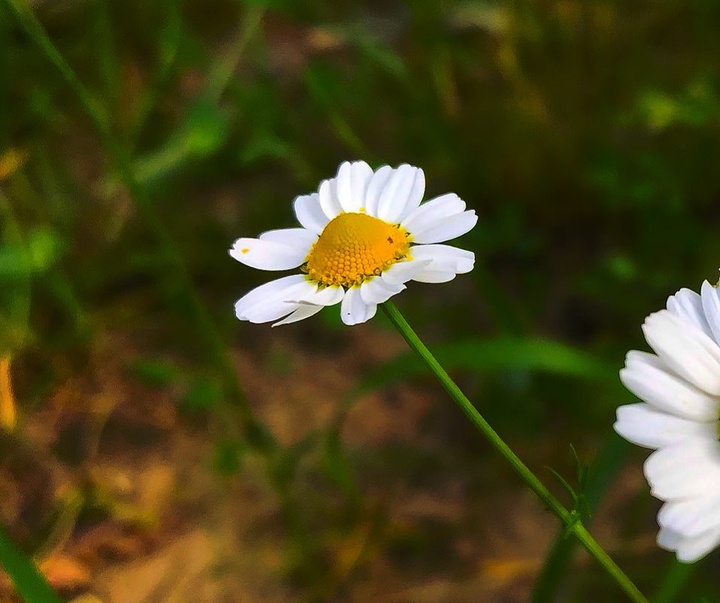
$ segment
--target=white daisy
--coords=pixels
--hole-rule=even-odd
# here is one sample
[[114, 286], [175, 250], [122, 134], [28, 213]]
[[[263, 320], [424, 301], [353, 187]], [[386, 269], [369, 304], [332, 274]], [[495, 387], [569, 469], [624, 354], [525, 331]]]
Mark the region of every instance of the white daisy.
[[281, 320], [273, 326], [295, 322], [313, 315], [326, 306], [341, 304], [341, 318], [345, 324], [352, 325], [364, 322], [374, 316], [378, 305], [406, 288], [405, 283], [411, 280], [430, 283], [446, 282], [473, 269], [474, 256], [472, 252], [439, 243], [455, 238], [472, 230], [478, 218], [456, 194], [448, 193], [421, 204], [425, 183], [423, 170], [406, 164], [394, 168], [383, 166], [374, 171], [363, 161], [341, 164], [336, 177], [322, 182], [317, 193], [299, 196], [294, 201], [295, 214], [301, 227], [268, 231], [256, 238], [239, 238], [229, 252], [232, 257], [251, 267], [274, 271], [302, 267], [302, 273], [273, 280], [251, 291], [235, 303], [235, 311], [239, 319], [257, 323]]
[[658, 516], [660, 528], [657, 540], [661, 547], [676, 552], [679, 561], [692, 562], [703, 557], [720, 543], [720, 442], [717, 437], [720, 406], [720, 300], [717, 289], [705, 281], [699, 294], [684, 288], [668, 299], [666, 309], [648, 316], [643, 326], [645, 338], [655, 354], [630, 351], [620, 375], [623, 384], [645, 402], [618, 408], [615, 430], [626, 439], [641, 446], [656, 449], [645, 462], [644, 470], [653, 495], [664, 502]]

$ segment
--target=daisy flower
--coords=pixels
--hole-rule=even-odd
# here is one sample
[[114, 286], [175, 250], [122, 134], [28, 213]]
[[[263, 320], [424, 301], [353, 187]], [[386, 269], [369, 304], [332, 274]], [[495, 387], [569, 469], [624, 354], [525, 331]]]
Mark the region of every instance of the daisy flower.
[[700, 559], [720, 543], [720, 442], [717, 437], [720, 402], [720, 297], [716, 288], [706, 281], [702, 286], [700, 295], [688, 289], [682, 289], [668, 299], [666, 308], [647, 317], [642, 328], [646, 339], [655, 354], [630, 351], [620, 375], [623, 384], [645, 402], [618, 407], [615, 431], [633, 443], [655, 450], [645, 462], [644, 471], [653, 495], [664, 502], [657, 518], [660, 528], [657, 540], [661, 547], [675, 552], [680, 561], [689, 563]]
[[238, 238], [229, 252], [232, 257], [250, 267], [271, 271], [279, 271], [300, 268], [300, 273], [273, 280], [249, 292], [234, 304], [237, 318], [255, 323], [278, 321], [273, 326], [295, 322], [312, 316], [324, 307], [339, 304], [342, 321], [348, 325], [363, 323], [374, 316], [378, 305], [405, 289], [408, 281], [438, 283], [450, 281], [458, 274], [470, 272], [474, 264], [474, 253], [441, 243], [467, 233], [477, 223], [477, 217], [456, 194], [449, 193], [422, 203], [425, 183], [423, 170], [406, 164], [394, 168], [383, 166], [374, 171], [363, 161], [341, 164], [336, 177], [321, 182], [318, 192], [299, 196], [294, 201], [294, 212], [301, 227], [267, 231], [256, 238]]

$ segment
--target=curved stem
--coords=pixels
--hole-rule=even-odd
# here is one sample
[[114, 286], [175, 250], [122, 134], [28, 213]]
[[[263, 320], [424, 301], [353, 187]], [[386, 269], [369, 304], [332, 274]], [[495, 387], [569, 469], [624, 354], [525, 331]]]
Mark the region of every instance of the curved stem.
[[597, 542], [582, 524], [577, 514], [567, 509], [544, 485], [503, 440], [473, 405], [436, 359], [410, 326], [393, 302], [389, 301], [383, 304], [383, 310], [411, 348], [415, 350], [446, 391], [486, 439], [505, 459], [528, 486], [538, 497], [578, 539], [584, 547], [603, 567], [634, 603], [648, 603], [647, 599]]

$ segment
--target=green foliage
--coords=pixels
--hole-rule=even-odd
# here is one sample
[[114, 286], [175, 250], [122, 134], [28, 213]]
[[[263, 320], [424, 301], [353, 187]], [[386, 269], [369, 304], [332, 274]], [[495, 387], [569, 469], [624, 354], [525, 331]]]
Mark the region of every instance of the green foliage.
[[52, 590], [36, 567], [33, 561], [20, 550], [9, 538], [4, 529], [0, 527], [0, 564], [11, 578], [19, 593], [26, 603], [61, 603], [61, 600]]
[[[343, 159], [362, 158], [374, 164], [410, 162], [426, 169], [429, 196], [455, 190], [480, 214], [480, 225], [460, 243], [477, 254], [476, 271], [442, 287], [413, 285], [400, 302], [443, 365], [464, 381], [478, 407], [502, 414], [508, 424], [538, 432], [551, 426], [564, 456], [565, 434], [583, 430], [582, 457], [610, 431], [613, 407], [631, 398], [620, 387], [616, 375], [627, 349], [643, 347], [639, 323], [679, 287], [697, 288], [705, 277], [714, 283], [720, 260], [718, 225], [720, 108], [716, 2], [436, 1], [388, 3], [267, 0], [139, 3], [89, 2], [32, 5], [59, 52], [91, 95], [84, 106], [71, 82], [29, 41], [4, 2], [0, 0], [0, 354], [16, 357], [22, 383], [32, 383], [30, 399], [40, 404], [57, 382], [80, 370], [105, 340], [139, 340], [179, 361], [144, 352], [126, 366], [128, 376], [152, 387], [176, 389], [184, 421], [217, 420], [213, 464], [221, 474], [241, 471], [246, 454], [259, 453], [284, 487], [301, 479], [307, 463], [330, 480], [345, 500], [362, 506], [363, 484], [356, 457], [347, 450], [337, 423], [290, 449], [280, 446], [270, 428], [255, 418], [234, 373], [237, 358], [227, 355], [227, 343], [259, 356], [262, 339], [277, 336], [264, 328], [237, 324], [232, 315], [232, 300], [266, 278], [227, 259], [226, 250], [234, 238], [292, 224], [291, 198], [314, 189]], [[616, 475], [628, 449], [614, 439], [584, 473], [572, 497], [594, 509]], [[410, 352], [370, 366], [352, 391], [372, 393], [425, 374], [425, 368]], [[308, 324], [285, 328], [283, 334], [310, 350], [352, 344], [333, 307]], [[657, 601], [697, 600], [703, 587], [713, 601], [719, 592], [699, 567], [698, 587], [686, 585], [689, 572], [673, 567]], [[269, 380], [292, 372], [293, 356], [278, 346], [259, 365]], [[570, 553], [564, 548], [546, 586], [549, 601], [566, 578]], [[657, 584], [655, 559], [647, 557], [638, 572], [650, 584]], [[88, 114], [88, 107], [106, 130], [104, 136]]]
[[244, 442], [236, 440], [223, 440], [215, 441], [213, 460], [213, 469], [222, 475], [234, 475], [238, 473], [241, 467], [243, 455], [246, 451], [247, 447]]
[[145, 383], [159, 387], [171, 385], [180, 379], [180, 372], [178, 367], [174, 364], [164, 359], [144, 358], [137, 358], [129, 368], [129, 372], [137, 379]]
[[189, 382], [187, 390], [181, 401], [182, 405], [188, 409], [210, 409], [221, 404], [223, 400], [223, 395], [222, 386], [217, 379], [199, 376], [194, 378]]
[[[473, 339], [434, 346], [433, 352], [445, 369], [450, 371], [461, 370], [478, 372], [519, 371], [538, 371], [608, 383], [616, 376], [615, 368], [582, 351], [560, 343], [548, 340], [518, 338], [513, 336], [504, 336], [487, 339]], [[416, 375], [426, 373], [423, 364], [414, 354], [408, 352], [395, 358], [374, 370], [364, 378], [361, 389], [374, 389]]]

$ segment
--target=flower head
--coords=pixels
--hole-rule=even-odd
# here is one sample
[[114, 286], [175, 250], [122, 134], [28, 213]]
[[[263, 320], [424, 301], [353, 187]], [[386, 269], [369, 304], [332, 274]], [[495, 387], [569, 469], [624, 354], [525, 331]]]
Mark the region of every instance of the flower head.
[[625, 386], [645, 402], [619, 407], [614, 428], [624, 438], [641, 446], [656, 449], [645, 462], [644, 471], [653, 495], [664, 502], [658, 516], [660, 528], [657, 540], [660, 546], [675, 552], [680, 561], [692, 563], [720, 544], [720, 443], [717, 438], [720, 403], [720, 297], [717, 289], [705, 281], [699, 294], [684, 288], [668, 299], [666, 309], [648, 316], [643, 326], [645, 338], [655, 354], [636, 351], [629, 352], [620, 376]]
[[273, 271], [301, 268], [301, 273], [273, 280], [251, 291], [235, 303], [237, 318], [256, 323], [277, 321], [274, 326], [298, 321], [313, 315], [326, 306], [341, 304], [341, 318], [345, 324], [352, 325], [364, 322], [374, 316], [378, 305], [406, 288], [405, 283], [411, 280], [430, 283], [450, 282], [457, 274], [470, 272], [475, 264], [472, 252], [439, 243], [455, 238], [471, 230], [477, 222], [477, 217], [456, 194], [450, 193], [422, 203], [425, 182], [422, 169], [405, 164], [395, 168], [383, 166], [374, 171], [363, 161], [341, 164], [336, 177], [322, 182], [317, 193], [297, 197], [294, 201], [295, 216], [302, 227], [267, 231], [256, 238], [239, 238], [229, 252], [232, 257], [251, 267]]

